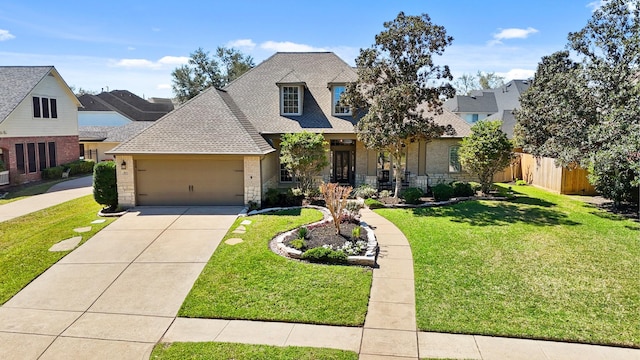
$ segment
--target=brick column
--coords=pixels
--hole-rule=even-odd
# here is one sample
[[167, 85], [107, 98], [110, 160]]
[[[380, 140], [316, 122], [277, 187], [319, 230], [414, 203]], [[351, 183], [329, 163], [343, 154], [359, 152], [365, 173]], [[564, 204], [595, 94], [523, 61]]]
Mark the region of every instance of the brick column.
[[[118, 200], [119, 206], [125, 209], [136, 206], [135, 193], [135, 180], [134, 173], [135, 175], [134, 161], [132, 156], [120, 155], [115, 156], [117, 182]], [[121, 165], [123, 161], [126, 162], [126, 169], [122, 169]]]

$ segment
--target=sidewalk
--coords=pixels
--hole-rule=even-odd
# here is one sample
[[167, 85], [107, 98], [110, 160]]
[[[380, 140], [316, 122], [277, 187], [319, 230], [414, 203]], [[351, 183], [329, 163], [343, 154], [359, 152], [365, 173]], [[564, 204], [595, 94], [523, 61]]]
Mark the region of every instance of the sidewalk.
[[92, 175], [58, 183], [50, 188], [48, 192], [43, 194], [31, 196], [27, 198], [2, 205], [0, 205], [0, 222], [6, 221], [68, 201], [87, 195], [91, 194], [93, 190], [92, 185]]

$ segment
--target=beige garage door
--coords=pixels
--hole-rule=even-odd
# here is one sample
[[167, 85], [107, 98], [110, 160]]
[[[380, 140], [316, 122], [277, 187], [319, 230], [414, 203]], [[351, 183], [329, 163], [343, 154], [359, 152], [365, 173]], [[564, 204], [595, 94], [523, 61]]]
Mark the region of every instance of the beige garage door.
[[244, 201], [244, 187], [243, 160], [211, 160], [193, 159], [171, 160], [146, 160], [136, 160], [136, 193], [138, 205], [242, 205]]

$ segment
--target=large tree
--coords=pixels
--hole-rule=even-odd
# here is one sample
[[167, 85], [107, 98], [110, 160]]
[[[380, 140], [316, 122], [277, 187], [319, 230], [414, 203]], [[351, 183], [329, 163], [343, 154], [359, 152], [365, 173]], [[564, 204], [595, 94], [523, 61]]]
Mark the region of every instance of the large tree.
[[498, 120], [493, 121], [483, 120], [478, 122], [471, 128], [472, 132], [469, 136], [463, 138], [461, 146], [458, 152], [459, 159], [462, 166], [468, 172], [477, 176], [480, 183], [482, 192], [486, 194], [490, 191], [495, 173], [503, 170], [511, 163], [513, 146], [507, 137], [506, 133], [501, 130], [502, 122]]
[[224, 86], [250, 69], [255, 66], [252, 57], [243, 55], [238, 49], [219, 47], [216, 50], [216, 56], [212, 57], [205, 51], [201, 48], [199, 48], [191, 54], [188, 63], [177, 68], [172, 72], [172, 89], [178, 101], [182, 103], [194, 97], [204, 90], [212, 86], [219, 88]]
[[505, 78], [496, 74], [495, 72], [486, 72], [478, 71], [476, 75], [470, 74], [464, 74], [457, 78], [453, 83], [453, 85], [458, 95], [470, 95], [471, 92], [475, 90], [493, 89], [504, 85]]
[[[640, 175], [635, 157], [640, 151], [640, 143], [636, 135], [640, 126], [640, 91], [638, 70], [640, 66], [640, 0], [609, 0], [596, 11], [583, 29], [569, 34], [568, 48], [576, 53], [580, 61], [575, 66], [564, 53], [555, 54], [543, 61], [539, 68], [533, 85], [525, 94], [522, 110], [515, 115], [519, 123], [517, 133], [521, 139], [521, 144], [543, 156], [556, 156], [560, 165], [569, 165], [577, 163], [590, 170], [590, 181], [601, 194], [619, 203], [630, 199], [632, 194], [636, 193]], [[553, 112], [557, 117], [545, 116], [544, 112]], [[549, 102], [548, 108], [540, 107], [544, 102]], [[550, 82], [551, 86], [542, 86], [546, 82]]]
[[366, 49], [361, 49], [356, 61], [358, 77], [357, 81], [349, 84], [344, 95], [355, 116], [359, 118], [356, 128], [357, 137], [369, 149], [389, 152], [398, 169], [395, 173], [396, 186], [394, 196], [398, 196], [401, 185], [402, 172], [399, 166], [409, 143], [416, 140], [428, 141], [442, 135], [446, 129], [434, 122], [433, 116], [442, 113], [442, 99], [453, 96], [456, 90], [445, 80], [453, 80], [448, 66], [436, 66], [433, 61], [433, 56], [442, 54], [454, 39], [447, 35], [444, 27], [432, 23], [429, 15], [407, 16], [401, 11], [395, 20], [383, 23], [385, 30], [375, 36], [375, 44]]

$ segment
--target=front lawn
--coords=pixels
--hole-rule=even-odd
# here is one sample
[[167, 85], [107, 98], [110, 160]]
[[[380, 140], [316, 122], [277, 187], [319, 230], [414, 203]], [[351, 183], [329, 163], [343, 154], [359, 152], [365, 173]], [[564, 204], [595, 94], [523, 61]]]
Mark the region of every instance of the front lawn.
[[[179, 316], [188, 317], [262, 320], [356, 326], [364, 323], [372, 277], [371, 270], [363, 267], [318, 265], [288, 259], [275, 254], [268, 247], [269, 242], [276, 234], [322, 219], [320, 211], [309, 209], [295, 209], [281, 212], [238, 219], [218, 247], [182, 305]], [[251, 220], [252, 224], [246, 226], [247, 231], [243, 234], [232, 234], [243, 220]], [[234, 245], [228, 245], [224, 241], [230, 238], [241, 238], [244, 242]]]
[[[45, 193], [54, 185], [68, 179], [57, 179], [55, 180], [43, 180], [36, 183], [30, 183], [13, 187], [7, 189], [8, 193], [4, 198], [0, 199], [0, 205], [6, 204], [12, 202], [26, 198], [31, 196]], [[1, 193], [5, 191], [0, 191]]]
[[[49, 252], [48, 249], [53, 245], [63, 240], [76, 236], [82, 236], [82, 243], [88, 239], [104, 227], [113, 221], [113, 217], [102, 224], [89, 224], [97, 218], [97, 213], [102, 207], [93, 200], [92, 194], [7, 221], [0, 223], [0, 304], [3, 304], [30, 282], [69, 252]], [[92, 227], [91, 231], [80, 234], [73, 231], [74, 228], [90, 226]]]
[[242, 360], [267, 360], [278, 359], [285, 360], [289, 359], [294, 360], [313, 360], [317, 359], [338, 360], [358, 360], [358, 354], [354, 352], [334, 349], [303, 347], [279, 347], [273, 346], [226, 343], [202, 342], [200, 343], [182, 343], [160, 344], [156, 345], [151, 355], [150, 359], [165, 360], [199, 359]]
[[415, 209], [385, 209], [376, 211], [396, 224], [408, 238], [412, 248], [415, 267], [417, 323], [420, 330], [561, 340], [640, 347], [640, 226], [635, 222], [610, 215], [582, 202], [527, 186], [513, 188], [521, 194], [513, 201], [470, 201], [447, 207]]

